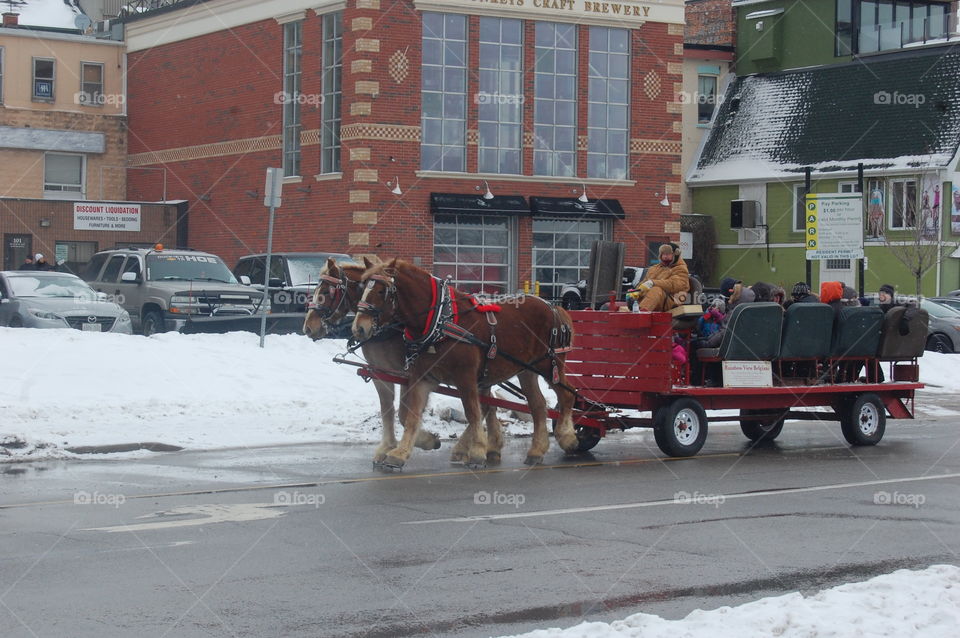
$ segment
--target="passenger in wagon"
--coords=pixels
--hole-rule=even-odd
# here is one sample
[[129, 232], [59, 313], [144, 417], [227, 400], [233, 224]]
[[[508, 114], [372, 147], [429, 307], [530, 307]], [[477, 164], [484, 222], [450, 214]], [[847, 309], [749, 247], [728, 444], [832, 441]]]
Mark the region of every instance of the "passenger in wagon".
[[797, 282], [793, 287], [791, 294], [791, 299], [784, 303], [784, 307], [785, 309], [796, 303], [819, 303], [820, 299], [817, 295], [813, 294], [809, 286], [806, 282]]
[[675, 243], [661, 245], [658, 251], [659, 263], [649, 268], [646, 280], [638, 285], [636, 289], [627, 293], [631, 298], [639, 300], [639, 310], [652, 312], [659, 311], [668, 311], [681, 303], [676, 299], [677, 293], [684, 293], [689, 292], [689, 273], [688, 268], [681, 256], [680, 249]]

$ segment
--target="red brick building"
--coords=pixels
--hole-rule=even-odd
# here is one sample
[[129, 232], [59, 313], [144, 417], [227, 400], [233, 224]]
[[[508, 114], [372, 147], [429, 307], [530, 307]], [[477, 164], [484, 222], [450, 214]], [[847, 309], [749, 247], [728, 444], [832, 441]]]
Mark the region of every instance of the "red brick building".
[[[166, 168], [168, 198], [189, 199], [189, 244], [221, 255], [228, 261], [265, 248], [267, 214], [262, 204], [265, 168], [283, 165], [287, 177], [275, 227], [274, 250], [318, 250], [406, 257], [469, 288], [513, 291], [531, 279], [542, 282], [545, 297], [559, 291], [551, 285], [576, 279], [594, 238], [626, 242], [628, 263], [646, 263], [648, 246], [679, 238], [681, 132], [679, 101], [683, 52], [683, 2], [586, 2], [582, 0], [351, 0], [325, 3], [321, 0], [204, 0], [183, 2], [127, 20], [130, 166]], [[130, 170], [127, 195], [133, 199], [160, 199], [158, 173]]]

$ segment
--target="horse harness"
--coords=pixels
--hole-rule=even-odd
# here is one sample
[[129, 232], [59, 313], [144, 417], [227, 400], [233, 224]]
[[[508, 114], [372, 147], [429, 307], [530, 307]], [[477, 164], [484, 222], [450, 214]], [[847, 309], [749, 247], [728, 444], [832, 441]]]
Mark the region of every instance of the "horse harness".
[[[415, 338], [408, 328], [404, 327], [404, 338], [407, 349], [404, 370], [408, 369], [423, 352], [435, 354], [437, 345], [446, 339], [477, 346], [486, 350], [484, 365], [479, 377], [481, 381], [486, 377], [488, 362], [500, 356], [541, 376], [546, 376], [532, 366], [549, 357], [551, 364], [550, 380], [553, 385], [559, 383], [560, 375], [556, 356], [571, 349], [572, 335], [567, 325], [561, 320], [555, 307], [550, 305], [553, 321], [547, 352], [542, 356], [530, 362], [525, 362], [499, 350], [496, 337], [497, 313], [501, 310], [501, 306], [477, 294], [466, 297], [475, 311], [484, 313], [490, 332], [489, 342], [484, 342], [461, 324], [453, 286], [436, 277], [431, 275], [432, 298], [421, 337]], [[374, 281], [382, 281], [387, 287], [387, 297], [397, 294], [392, 276], [374, 275], [368, 279], [367, 287], [372, 287]], [[372, 315], [378, 332], [383, 329], [378, 322], [381, 310], [362, 300], [358, 305], [358, 311]], [[395, 296], [393, 302], [396, 309]]]

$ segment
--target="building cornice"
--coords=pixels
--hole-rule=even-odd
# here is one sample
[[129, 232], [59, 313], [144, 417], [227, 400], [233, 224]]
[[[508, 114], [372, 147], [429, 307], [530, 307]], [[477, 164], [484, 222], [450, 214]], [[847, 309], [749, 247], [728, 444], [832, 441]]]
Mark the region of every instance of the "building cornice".
[[528, 0], [522, 3], [510, 3], [486, 0], [413, 0], [414, 8], [419, 11], [431, 11], [536, 20], [625, 28], [639, 28], [646, 22], [677, 24], [681, 25], [685, 23], [683, 0], [661, 0], [657, 2], [575, 0]]
[[94, 46], [124, 47], [126, 43], [110, 40], [99, 39], [89, 36], [23, 29], [0, 28], [0, 38], [9, 37], [22, 38], [41, 41], [45, 41], [49, 40]]
[[125, 25], [125, 35], [128, 52], [134, 52], [271, 19], [281, 19], [301, 11], [313, 10], [319, 13], [341, 10], [346, 6], [345, 0], [286, 0], [282, 3], [263, 2], [263, 0], [212, 0], [187, 6], [177, 11], [164, 12], [152, 17], [148, 16]]

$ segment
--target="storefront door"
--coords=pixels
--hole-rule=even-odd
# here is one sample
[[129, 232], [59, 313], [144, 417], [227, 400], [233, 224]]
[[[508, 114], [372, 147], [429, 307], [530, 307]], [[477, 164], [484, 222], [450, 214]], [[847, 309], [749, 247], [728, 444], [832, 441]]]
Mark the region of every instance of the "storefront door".
[[17, 270], [24, 261], [27, 256], [32, 256], [32, 235], [28, 234], [4, 234], [4, 243], [3, 266], [4, 270]]

